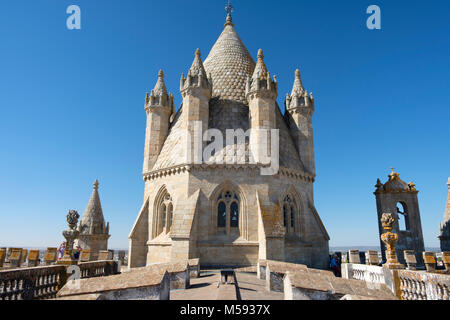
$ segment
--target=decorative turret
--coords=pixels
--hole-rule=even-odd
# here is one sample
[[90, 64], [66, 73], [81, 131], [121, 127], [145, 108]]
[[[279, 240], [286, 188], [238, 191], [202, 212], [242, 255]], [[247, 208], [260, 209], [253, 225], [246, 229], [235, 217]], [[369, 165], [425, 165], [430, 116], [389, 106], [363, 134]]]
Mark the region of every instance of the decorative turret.
[[441, 250], [443, 252], [450, 252], [450, 178], [448, 178], [447, 187], [448, 185], [448, 193], [446, 206], [443, 223], [440, 226], [440, 235], [439, 235]]
[[285, 116], [290, 128], [291, 134], [293, 136], [296, 147], [305, 168], [305, 170], [314, 175], [315, 175], [315, 166], [314, 147], [312, 123], [312, 118], [314, 111], [314, 99], [312, 93], [308, 95], [308, 93], [303, 86], [299, 70], [297, 69], [295, 73], [295, 78], [291, 94], [292, 95], [286, 94], [285, 104], [286, 112]]
[[207, 77], [201, 58], [201, 53], [198, 48], [195, 53], [195, 57], [192, 65], [188, 73], [187, 78], [184, 78], [184, 74], [182, 74], [180, 82], [180, 91], [183, 97], [183, 98], [187, 95], [191, 94], [199, 96], [203, 95], [205, 98], [210, 99], [212, 92], [211, 76]]
[[78, 245], [83, 249], [90, 249], [93, 256], [94, 257], [99, 250], [107, 250], [109, 234], [109, 222], [105, 223], [98, 190], [99, 184], [97, 179], [94, 183], [94, 187], [90, 199], [81, 219], [78, 229], [80, 233], [78, 239]]
[[258, 58], [252, 78], [248, 78], [246, 88], [246, 94], [249, 104], [253, 99], [261, 97], [275, 100], [278, 94], [277, 81], [276, 77], [275, 75], [273, 81], [270, 75], [264, 62], [264, 57], [262, 49], [258, 49]]
[[150, 172], [153, 167], [161, 150], [166, 137], [168, 133], [171, 117], [175, 114], [174, 99], [173, 95], [168, 93], [164, 80], [164, 74], [161, 69], [158, 74], [158, 79], [156, 84], [150, 95], [147, 92], [145, 102], [145, 109], [147, 116], [147, 120], [145, 144], [143, 174]]
[[[187, 133], [187, 139], [186, 143], [187, 147], [186, 161], [189, 163], [202, 163], [202, 142], [203, 133], [208, 129], [209, 115], [209, 104], [212, 94], [212, 83], [211, 76], [207, 77], [199, 48], [195, 53], [195, 58], [186, 78], [182, 75], [180, 82], [180, 89], [183, 99], [183, 111], [186, 115], [185, 117]], [[200, 137], [200, 141], [196, 141], [196, 137]]]
[[270, 75], [264, 62], [264, 57], [263, 52], [260, 48], [258, 51], [258, 60], [253, 73], [252, 77], [247, 79], [246, 88], [246, 96], [249, 106], [250, 127], [251, 131], [250, 136], [250, 149], [253, 162], [266, 165], [270, 163], [271, 129], [276, 129], [276, 110], [277, 106], [276, 101], [278, 91], [276, 77], [272, 80]]

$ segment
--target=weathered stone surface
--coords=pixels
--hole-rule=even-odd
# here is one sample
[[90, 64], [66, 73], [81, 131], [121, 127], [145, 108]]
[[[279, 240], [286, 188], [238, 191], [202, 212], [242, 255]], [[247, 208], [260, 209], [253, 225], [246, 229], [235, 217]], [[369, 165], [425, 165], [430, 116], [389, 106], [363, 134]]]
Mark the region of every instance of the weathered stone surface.
[[423, 260], [425, 264], [426, 268], [428, 272], [432, 272], [436, 271], [436, 253], [434, 252], [423, 252]]
[[349, 250], [348, 256], [349, 258], [349, 263], [357, 264], [361, 264], [360, 253], [359, 255], [359, 250]]
[[57, 248], [52, 247], [48, 247], [44, 255], [44, 261], [46, 265], [49, 265], [53, 263], [57, 260]]
[[259, 259], [261, 260], [258, 260], [257, 269], [257, 277], [258, 279], [265, 280], [266, 278], [266, 271], [267, 261], [263, 259]]
[[374, 250], [370, 250], [365, 253], [366, 257], [366, 264], [371, 265], [378, 265], [380, 261], [379, 262], [378, 252]]
[[40, 251], [38, 250], [30, 250], [28, 257], [28, 267], [35, 267], [39, 265], [40, 263]]
[[404, 250], [404, 258], [408, 268], [408, 270], [416, 270], [417, 268], [417, 262], [414, 250]]
[[0, 251], [0, 268], [3, 267], [5, 261], [6, 255], [6, 248], [1, 248]]
[[200, 276], [200, 259], [198, 258], [194, 259], [189, 259], [188, 261], [190, 276], [191, 278], [195, 277], [196, 278]]
[[383, 284], [367, 284], [365, 281], [344, 279], [331, 276], [326, 276], [317, 272], [311, 272], [311, 269], [307, 269], [293, 272], [289, 270], [284, 279], [284, 291], [286, 300], [337, 300], [349, 295], [364, 297], [373, 297], [374, 299], [391, 300], [396, 299], [390, 290]]
[[89, 249], [85, 249], [81, 251], [80, 258], [80, 262], [87, 262], [91, 261], [91, 250]]
[[70, 281], [58, 292], [57, 297], [66, 298], [73, 296], [76, 300], [75, 296], [82, 298], [92, 297], [92, 295], [101, 294], [103, 299], [108, 300], [169, 300], [170, 282], [167, 271], [156, 268], [143, 270], [105, 277], [92, 278]]
[[154, 270], [160, 273], [167, 271], [170, 279], [170, 290], [181, 289], [185, 289], [189, 288], [190, 284], [190, 275], [189, 266], [187, 261], [178, 261], [180, 262], [168, 263], [157, 263], [144, 267], [134, 268], [129, 271], [133, 273], [138, 273], [147, 270]]
[[431, 272], [420, 271], [400, 270], [395, 273], [399, 279], [399, 295], [402, 300], [448, 300], [450, 296], [450, 276], [446, 274], [430, 273]]
[[97, 260], [101, 261], [105, 260], [109, 260], [110, 254], [108, 250], [100, 250], [98, 254], [98, 256]]
[[20, 267], [21, 261], [22, 261], [22, 257], [23, 249], [15, 248], [13, 248], [9, 257], [9, 261], [11, 269], [12, 268], [16, 268]]
[[445, 266], [446, 271], [450, 274], [450, 252], [442, 252], [442, 259]]
[[[266, 260], [266, 289], [269, 291], [283, 292], [283, 279], [285, 274], [290, 271], [293, 272], [305, 271], [308, 269], [306, 265], [295, 264], [269, 260]], [[325, 275], [327, 271], [323, 271]]]

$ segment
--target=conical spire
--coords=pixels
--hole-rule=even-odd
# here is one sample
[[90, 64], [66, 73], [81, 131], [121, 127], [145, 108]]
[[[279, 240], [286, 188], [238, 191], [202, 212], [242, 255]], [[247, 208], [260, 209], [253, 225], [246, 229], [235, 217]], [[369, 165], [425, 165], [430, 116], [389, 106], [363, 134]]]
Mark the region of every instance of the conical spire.
[[206, 79], [206, 73], [201, 57], [201, 53], [199, 49], [197, 49], [195, 53], [195, 57], [192, 65], [189, 71], [190, 75], [193, 77], [201, 75], [202, 77]]
[[79, 230], [83, 234], [103, 234], [107, 231], [106, 228], [102, 208], [98, 191], [98, 187], [99, 185], [98, 180], [95, 180], [93, 190], [90, 198], [81, 220]]
[[198, 48], [195, 53], [195, 57], [191, 67], [188, 72], [187, 78], [185, 79], [183, 73], [180, 81], [180, 91], [183, 92], [187, 89], [191, 87], [195, 87], [207, 89], [209, 91], [208, 95], [211, 96], [211, 88], [210, 77], [207, 77], [206, 73], [201, 57], [201, 53]]
[[150, 110], [147, 108], [158, 107], [168, 107], [171, 111], [173, 108], [173, 101], [174, 103], [173, 95], [168, 93], [165, 83], [164, 78], [164, 73], [162, 69], [158, 73], [158, 79], [155, 86], [150, 95], [148, 93], [146, 94], [145, 105], [146, 110]]
[[258, 57], [255, 69], [253, 73], [252, 78], [255, 82], [256, 79], [262, 80], [266, 80], [268, 72], [267, 68], [264, 61], [264, 57], [263, 50], [259, 48], [257, 57]]
[[[312, 93], [308, 94], [304, 87], [301, 79], [301, 75], [298, 69], [295, 72], [295, 77], [291, 95], [287, 94], [285, 101], [285, 106], [287, 110], [297, 110], [301, 107], [306, 107], [313, 111], [314, 111], [314, 98]], [[307, 109], [302, 109], [305, 110]]]
[[168, 95], [168, 92], [165, 83], [164, 78], [164, 74], [163, 70], [160, 70], [158, 74], [158, 79], [156, 84], [152, 92], [154, 96], [155, 95]]
[[247, 104], [247, 100], [245, 94], [245, 90], [247, 78], [252, 76], [255, 67], [255, 63], [236, 31], [232, 20], [231, 13], [229, 13], [226, 20], [225, 27], [223, 31], [212, 48], [204, 62], [205, 69], [208, 75], [211, 74], [213, 87], [213, 96], [222, 100], [231, 100]]
[[292, 97], [296, 95], [300, 97], [304, 95], [305, 90], [302, 83], [301, 78], [300, 71], [297, 69], [295, 73], [295, 77], [294, 84], [292, 89], [291, 96]]
[[248, 78], [246, 86], [246, 92], [247, 98], [252, 94], [258, 92], [262, 93], [263, 91], [276, 99], [277, 93], [277, 83], [275, 75], [273, 81], [268, 71], [264, 61], [264, 55], [262, 49], [258, 49], [258, 58], [257, 63], [255, 69], [251, 78]]

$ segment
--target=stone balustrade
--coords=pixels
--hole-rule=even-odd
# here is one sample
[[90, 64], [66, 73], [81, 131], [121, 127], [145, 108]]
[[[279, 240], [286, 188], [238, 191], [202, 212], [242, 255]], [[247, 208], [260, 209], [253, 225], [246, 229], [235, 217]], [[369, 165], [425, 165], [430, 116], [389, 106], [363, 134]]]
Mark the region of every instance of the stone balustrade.
[[80, 271], [80, 275], [82, 279], [95, 277], [99, 277], [113, 275], [118, 273], [118, 263], [112, 260], [106, 260], [104, 261], [100, 261], [82, 262], [78, 264]]
[[[70, 275], [67, 272], [67, 266], [63, 265], [54, 265], [50, 266], [42, 266], [30, 268], [11, 269], [0, 271], [0, 300], [37, 300], [54, 298], [59, 289], [65, 284]], [[94, 262], [81, 263], [78, 265], [80, 273], [74, 275], [83, 278], [97, 277], [111, 275], [117, 273], [117, 263], [113, 261], [96, 261]]]
[[400, 270], [394, 272], [398, 275], [399, 281], [399, 293], [402, 300], [450, 300], [450, 275], [441, 274], [424, 272], [424, 271]]
[[386, 284], [385, 277], [385, 273], [382, 267], [372, 265], [354, 264], [342, 264], [342, 277], [348, 279], [363, 280], [370, 283]]
[[389, 268], [356, 264], [342, 264], [342, 277], [348, 279], [353, 279], [362, 280], [367, 283], [376, 284], [386, 284], [397, 297], [403, 300], [450, 300], [450, 275], [438, 271], [432, 272], [409, 270], [390, 270]]
[[395, 296], [385, 284], [375, 284], [353, 279], [346, 279], [335, 277], [331, 274], [325, 275], [318, 270], [306, 268], [302, 270], [288, 271], [284, 277], [284, 292], [285, 300], [337, 300], [341, 299], [346, 300], [396, 300]]
[[25, 300], [46, 299], [55, 297], [57, 292], [62, 286], [67, 278], [65, 266], [59, 265], [55, 266], [45, 266], [34, 268], [29, 268], [13, 269], [4, 271], [0, 271], [0, 300]]

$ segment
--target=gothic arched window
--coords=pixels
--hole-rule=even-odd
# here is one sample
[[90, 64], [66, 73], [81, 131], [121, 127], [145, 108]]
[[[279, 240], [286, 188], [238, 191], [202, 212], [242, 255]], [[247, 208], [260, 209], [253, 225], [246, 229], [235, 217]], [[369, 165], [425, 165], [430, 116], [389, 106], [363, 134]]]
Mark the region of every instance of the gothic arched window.
[[283, 223], [287, 233], [295, 233], [295, 229], [297, 213], [297, 205], [294, 198], [292, 196], [288, 195], [284, 197], [283, 204]]
[[232, 231], [239, 228], [240, 212], [240, 200], [238, 194], [229, 190], [223, 190], [217, 198], [217, 224], [218, 230], [225, 231], [227, 235]]
[[159, 205], [156, 207], [158, 208], [156, 224], [156, 235], [163, 233], [169, 233], [172, 225], [173, 219], [173, 207], [171, 195], [166, 192], [159, 200]]

